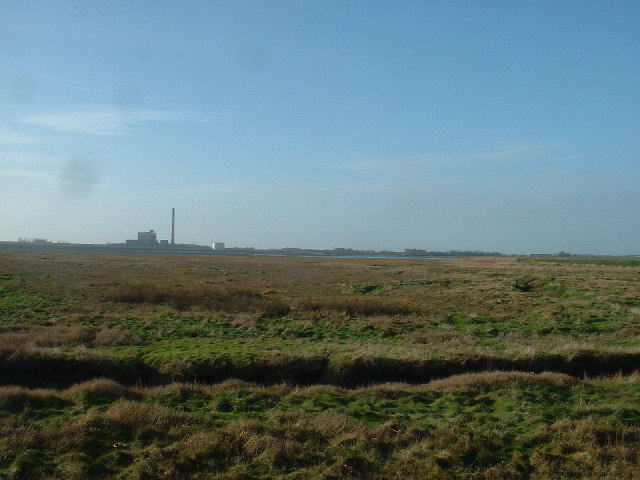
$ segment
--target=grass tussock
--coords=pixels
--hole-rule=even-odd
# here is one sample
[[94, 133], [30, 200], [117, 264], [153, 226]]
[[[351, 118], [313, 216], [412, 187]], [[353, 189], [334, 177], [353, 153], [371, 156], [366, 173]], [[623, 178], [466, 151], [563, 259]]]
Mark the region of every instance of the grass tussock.
[[84, 345], [92, 345], [95, 339], [95, 333], [91, 329], [81, 326], [38, 326], [17, 325], [13, 326], [6, 326], [0, 329], [0, 349], [14, 349], [19, 345], [26, 349], [42, 347], [68, 347]]
[[228, 287], [217, 289], [202, 286], [189, 288], [151, 285], [134, 285], [118, 288], [105, 296], [105, 300], [120, 303], [139, 304], [143, 303], [168, 305], [179, 310], [186, 310], [197, 307], [212, 311], [219, 311], [233, 313], [243, 312], [260, 313], [267, 317], [277, 317], [286, 315], [289, 311], [288, 305], [277, 299], [266, 298], [261, 294], [250, 289], [239, 287]]
[[149, 427], [161, 429], [167, 429], [174, 426], [182, 426], [193, 423], [198, 420], [194, 417], [180, 412], [174, 409], [158, 404], [149, 404], [126, 400], [118, 400], [107, 409], [104, 414], [105, 418], [135, 430], [145, 427]]
[[214, 387], [189, 383], [180, 383], [174, 382], [170, 384], [149, 388], [140, 388], [136, 390], [138, 395], [143, 396], [151, 401], [162, 403], [168, 405], [179, 405], [185, 402], [193, 396], [202, 394]]
[[141, 343], [141, 340], [140, 336], [128, 331], [112, 328], [106, 328], [96, 332], [93, 341], [93, 346], [118, 346], [135, 345]]
[[26, 407], [33, 408], [59, 408], [69, 403], [64, 398], [53, 391], [45, 389], [30, 389], [18, 386], [6, 386], [0, 388], [0, 410], [5, 412], [16, 413], [23, 411]]
[[140, 342], [139, 336], [127, 331], [109, 328], [97, 331], [84, 326], [65, 326], [13, 325], [0, 327], [0, 351], [33, 351], [41, 349], [52, 349], [57, 348], [134, 345]]
[[447, 378], [435, 380], [428, 383], [428, 388], [439, 391], [477, 391], [490, 389], [535, 386], [549, 386], [565, 388], [579, 384], [580, 380], [565, 374], [553, 372], [544, 372], [537, 374], [525, 372], [513, 371], [491, 371], [489, 372], [483, 372], [455, 375]]
[[94, 405], [104, 403], [109, 403], [122, 398], [136, 398], [132, 394], [129, 389], [122, 385], [122, 384], [111, 379], [103, 378], [96, 378], [88, 381], [73, 385], [65, 391], [64, 397], [67, 398], [77, 404], [86, 405]]
[[[439, 479], [460, 478], [574, 478], [597, 479], [634, 478], [640, 459], [640, 429], [634, 419], [640, 418], [637, 405], [628, 402], [636, 395], [633, 376], [586, 382], [553, 373], [493, 372], [459, 376], [422, 385], [389, 384], [350, 390], [332, 386], [290, 387], [282, 385], [267, 387], [234, 380], [211, 386], [179, 384], [150, 388], [128, 387], [107, 381], [87, 382], [62, 391], [0, 388], [0, 396], [46, 400], [9, 407], [0, 421], [0, 471], [9, 478], [43, 480], [51, 478], [142, 478], [165, 480], [180, 478], [373, 478]], [[111, 392], [100, 403], [87, 408], [77, 408], [78, 392]], [[617, 387], [618, 403], [608, 403], [604, 385]], [[594, 416], [601, 408], [626, 414], [608, 419]], [[230, 407], [222, 411], [206, 407], [224, 399]], [[55, 411], [57, 421], [41, 423], [41, 417]]]
[[204, 431], [198, 432], [184, 439], [179, 445], [180, 455], [179, 461], [183, 469], [210, 461], [222, 468], [228, 466], [242, 453], [242, 443], [236, 434], [222, 430], [214, 430], [212, 431]]

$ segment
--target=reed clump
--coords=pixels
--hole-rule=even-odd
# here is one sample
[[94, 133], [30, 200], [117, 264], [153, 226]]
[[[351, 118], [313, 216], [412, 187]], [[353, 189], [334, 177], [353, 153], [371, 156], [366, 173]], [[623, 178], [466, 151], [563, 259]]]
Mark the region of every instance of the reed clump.
[[186, 310], [194, 307], [198, 307], [213, 311], [218, 311], [234, 313], [239, 312], [258, 312], [269, 317], [276, 317], [286, 315], [289, 311], [288, 305], [277, 299], [267, 299], [261, 294], [250, 289], [239, 287], [212, 288], [208, 287], [183, 287], [148, 285], [141, 284], [120, 287], [112, 291], [105, 296], [105, 300], [119, 303], [140, 304], [144, 303], [169, 305], [179, 310]]

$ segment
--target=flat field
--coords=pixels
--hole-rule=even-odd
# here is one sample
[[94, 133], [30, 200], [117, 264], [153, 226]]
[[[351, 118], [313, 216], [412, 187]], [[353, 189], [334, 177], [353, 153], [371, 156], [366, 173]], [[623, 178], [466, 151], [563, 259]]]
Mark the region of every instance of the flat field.
[[469, 478], [484, 479], [640, 478], [640, 262], [632, 260], [473, 258], [452, 261], [19, 252], [0, 252], [0, 477], [34, 479], [72, 478], [173, 479]]

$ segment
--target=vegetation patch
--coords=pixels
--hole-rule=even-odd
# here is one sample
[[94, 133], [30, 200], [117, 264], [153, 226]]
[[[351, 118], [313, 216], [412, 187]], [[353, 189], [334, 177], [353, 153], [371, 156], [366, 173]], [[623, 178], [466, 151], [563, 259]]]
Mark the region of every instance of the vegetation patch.
[[595, 263], [539, 259], [489, 258], [446, 261], [232, 257], [0, 252], [0, 478], [51, 479], [312, 478], [477, 478], [636, 478], [640, 461], [640, 381], [640, 304], [637, 296], [640, 266], [627, 260]]
[[289, 307], [281, 301], [266, 299], [259, 293], [240, 287], [235, 288], [215, 289], [204, 287], [189, 288], [167, 287], [162, 287], [150, 285], [134, 285], [121, 287], [107, 294], [105, 299], [109, 301], [136, 304], [144, 303], [169, 305], [179, 310], [186, 310], [193, 307], [201, 307], [209, 310], [233, 313], [244, 312], [257, 312], [269, 317], [286, 315], [289, 311]]
[[363, 298], [351, 296], [349, 297], [340, 297], [324, 299], [302, 299], [298, 304], [298, 308], [303, 311], [312, 312], [335, 312], [350, 316], [398, 315], [406, 315], [412, 311], [407, 305], [399, 305], [373, 298]]
[[584, 258], [568, 258], [544, 257], [538, 258], [534, 257], [518, 258], [518, 262], [525, 263], [551, 263], [573, 265], [594, 265], [620, 267], [640, 267], [640, 259], [634, 258], [600, 258], [596, 257]]
[[[491, 372], [461, 375], [420, 385], [390, 383], [350, 390], [334, 386], [293, 387], [284, 385], [267, 387], [234, 380], [212, 385], [176, 383], [157, 388], [129, 387], [102, 380], [76, 385], [64, 390], [0, 388], [0, 399], [18, 398], [0, 419], [0, 473], [11, 478], [138, 478], [163, 479], [186, 478], [237, 478], [240, 472], [244, 478], [406, 478], [410, 479], [435, 478], [566, 478], [567, 468], [578, 478], [634, 478], [640, 458], [640, 410], [636, 401], [638, 376], [619, 377], [603, 380], [581, 380], [555, 373]], [[83, 393], [92, 392], [96, 395], [87, 400]]]

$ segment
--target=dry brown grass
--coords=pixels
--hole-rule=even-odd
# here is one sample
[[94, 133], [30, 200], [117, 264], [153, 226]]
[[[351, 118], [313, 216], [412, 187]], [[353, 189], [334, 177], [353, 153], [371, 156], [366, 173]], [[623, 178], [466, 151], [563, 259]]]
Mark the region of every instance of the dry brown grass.
[[14, 325], [12, 326], [0, 326], [0, 351], [20, 351], [24, 352], [40, 350], [50, 350], [57, 347], [67, 348], [72, 347], [85, 347], [113, 345], [132, 345], [140, 342], [140, 338], [130, 332], [116, 329], [106, 329], [95, 331], [83, 326], [38, 326]]
[[115, 346], [134, 345], [142, 342], [139, 336], [127, 331], [111, 328], [110, 328], [100, 330], [95, 333], [95, 337], [93, 341], [93, 345], [98, 346]]
[[121, 398], [135, 398], [128, 388], [113, 380], [104, 378], [97, 378], [88, 381], [73, 385], [64, 392], [64, 398], [68, 398], [75, 403], [84, 405], [91, 404], [101, 401], [111, 401]]
[[265, 299], [261, 294], [242, 287], [228, 287], [221, 290], [203, 286], [186, 288], [170, 286], [144, 285], [132, 285], [118, 288], [104, 296], [106, 300], [115, 302], [135, 304], [144, 303], [169, 305], [179, 310], [185, 310], [195, 307], [201, 307], [212, 311], [237, 312], [259, 312], [266, 316], [275, 317], [284, 315], [289, 312], [289, 307], [282, 302], [274, 299]]
[[[453, 262], [420, 262], [403, 260], [361, 259], [325, 259], [230, 257], [160, 256], [116, 254], [45, 254], [18, 252], [0, 252], [8, 271], [39, 276], [30, 278], [25, 287], [67, 300], [83, 298], [96, 305], [124, 285], [138, 287], [148, 285], [169, 289], [167, 299], [185, 308], [214, 292], [237, 288], [292, 305], [301, 303], [309, 309], [341, 310], [357, 313], [359, 309], [375, 316], [376, 309], [397, 305], [410, 308], [429, 320], [438, 319], [442, 314], [474, 312], [483, 315], [531, 318], [566, 307], [571, 310], [572, 298], [521, 291], [513, 287], [519, 279], [533, 278], [538, 282], [565, 285], [569, 292], [588, 295], [597, 293], [602, 303], [627, 309], [637, 307], [624, 304], [624, 296], [634, 296], [634, 280], [639, 269], [590, 265], [520, 264], [512, 258], [463, 259]], [[351, 294], [363, 285], [380, 285], [385, 287], [363, 298]], [[58, 307], [47, 307], [61, 315], [84, 315], [86, 312], [66, 312]], [[155, 293], [141, 291], [138, 296], [154, 298]], [[352, 306], [348, 303], [349, 296], [358, 299]], [[112, 304], [105, 313], [118, 312]], [[192, 298], [184, 291], [199, 291]], [[372, 299], [372, 303], [362, 305], [357, 302]], [[54, 283], [46, 276], [56, 276]], [[540, 292], [551, 292], [541, 287]]]
[[46, 389], [30, 389], [18, 386], [6, 386], [0, 388], [0, 410], [12, 412], [21, 412], [27, 405], [36, 408], [51, 405], [63, 405], [67, 402], [58, 392]]
[[[489, 372], [454, 377], [422, 385], [388, 384], [354, 390], [325, 386], [298, 388], [283, 385], [268, 387], [235, 381], [209, 386], [180, 384], [151, 388], [128, 388], [103, 380], [87, 382], [62, 391], [0, 388], [0, 409], [20, 412], [20, 417], [0, 417], [0, 461], [8, 478], [46, 480], [53, 478], [143, 478], [163, 480], [194, 478], [274, 478], [319, 479], [323, 478], [416, 479], [430, 478], [521, 479], [573, 478], [598, 479], [637, 478], [640, 455], [640, 428], [632, 421], [595, 415], [569, 418], [550, 412], [548, 418], [524, 403], [520, 406], [521, 414], [516, 431], [493, 422], [490, 410], [483, 414], [477, 411], [477, 404], [466, 405], [470, 393], [479, 392], [478, 400], [489, 395], [509, 401], [517, 394], [526, 398], [538, 387], [550, 387], [592, 400], [603, 383], [589, 383], [553, 373]], [[417, 419], [392, 413], [383, 423], [362, 420], [334, 411], [315, 413], [299, 408], [285, 411], [275, 407], [254, 418], [220, 417], [218, 412], [184, 411], [191, 395], [206, 395], [212, 399], [221, 394], [249, 399], [254, 393], [276, 395], [284, 403], [296, 396], [338, 395], [350, 402], [348, 412], [360, 400], [385, 400], [386, 405], [397, 395], [413, 395], [417, 406], [430, 399], [449, 398], [457, 404], [449, 413], [434, 411]], [[46, 400], [45, 408], [74, 408], [74, 417], [42, 423], [32, 414], [27, 402]], [[69, 407], [68, 398], [75, 402], [83, 393], [102, 391], [112, 395], [108, 405], [85, 408]], [[607, 380], [628, 386], [637, 380], [638, 374]], [[2, 406], [5, 397], [17, 402], [10, 410]], [[138, 395], [136, 402], [123, 398]]]
[[211, 388], [211, 386], [199, 385], [191, 383], [181, 383], [175, 382], [170, 384], [154, 387], [133, 389], [138, 395], [146, 397], [153, 401], [173, 403], [182, 403], [188, 398], [196, 394], [206, 392]]
[[433, 380], [427, 384], [427, 388], [438, 391], [475, 391], [493, 388], [504, 388], [528, 386], [547, 385], [558, 387], [569, 387], [580, 383], [580, 380], [565, 374], [553, 372], [544, 372], [537, 374], [515, 371], [491, 371], [477, 373], [456, 375], [443, 379]]
[[26, 349], [30, 349], [40, 347], [67, 347], [85, 345], [91, 345], [95, 338], [95, 333], [87, 327], [77, 326], [35, 326], [12, 325], [8, 326], [0, 326], [0, 348], [14, 349], [20, 346]]
[[186, 438], [180, 443], [179, 447], [182, 463], [198, 463], [210, 458], [218, 459], [218, 462], [224, 465], [231, 463], [233, 459], [241, 455], [243, 445], [238, 436], [232, 432], [228, 432], [220, 429], [205, 431], [198, 432]]
[[[0, 262], [10, 278], [9, 284], [27, 298], [37, 299], [24, 308], [16, 308], [7, 321], [23, 324], [0, 328], [0, 354], [5, 358], [40, 356], [39, 368], [48, 359], [77, 356], [88, 367], [94, 346], [101, 351], [128, 352], [133, 358], [147, 356], [157, 340], [163, 340], [162, 349], [178, 337], [212, 337], [223, 352], [234, 351], [240, 366], [251, 363], [252, 367], [269, 369], [272, 381], [279, 382], [286, 378], [275, 374], [280, 368], [299, 372], [298, 365], [317, 369], [320, 356], [337, 372], [364, 372], [366, 381], [388, 381], [394, 370], [403, 374], [395, 380], [426, 381], [430, 367], [438, 375], [491, 368], [504, 369], [558, 370], [576, 374], [596, 374], [599, 364], [609, 373], [631, 370], [638, 354], [637, 278], [639, 267], [521, 263], [512, 258], [485, 258], [435, 262], [396, 259], [264, 258], [254, 257], [0, 252]], [[193, 349], [180, 340], [174, 354], [163, 356], [164, 366], [153, 363], [157, 375], [165, 373], [165, 380], [220, 379], [236, 374], [252, 381], [258, 377], [232, 365], [221, 375], [206, 371], [206, 362]], [[257, 349], [255, 339], [274, 339], [274, 348]], [[451, 320], [458, 317], [470, 319], [467, 327]], [[536, 288], [517, 289], [514, 285], [529, 283]], [[420, 376], [406, 374], [412, 369], [422, 369]], [[372, 374], [378, 367], [387, 373], [378, 377]]]
[[166, 430], [173, 427], [181, 427], [187, 425], [193, 425], [199, 421], [192, 416], [158, 404], [149, 404], [126, 400], [120, 400], [110, 405], [103, 415], [108, 420], [116, 422], [130, 429], [135, 430], [145, 427], [150, 427], [162, 430]]

